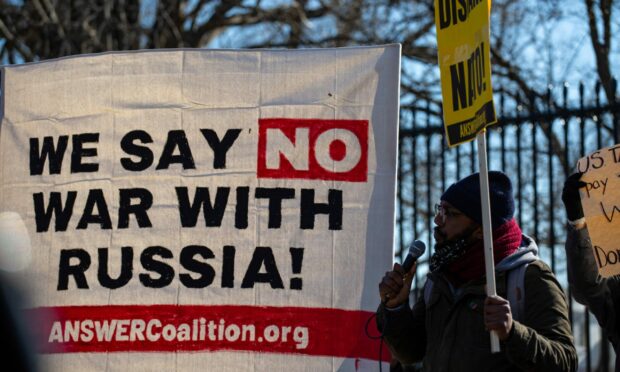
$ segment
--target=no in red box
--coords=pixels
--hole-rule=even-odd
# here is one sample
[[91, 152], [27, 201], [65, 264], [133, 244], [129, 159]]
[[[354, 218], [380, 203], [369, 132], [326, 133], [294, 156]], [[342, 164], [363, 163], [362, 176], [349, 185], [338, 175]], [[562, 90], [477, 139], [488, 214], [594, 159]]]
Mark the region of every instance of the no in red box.
[[[265, 118], [259, 120], [258, 157], [257, 172], [258, 178], [314, 179], [356, 182], [363, 182], [367, 181], [368, 161], [368, 120], [291, 119], [287, 118]], [[283, 149], [288, 146], [295, 155], [289, 154], [293, 159], [287, 158]], [[335, 164], [340, 164], [343, 169], [327, 166], [327, 160]], [[268, 136], [277, 136], [285, 141], [269, 141]], [[274, 167], [273, 156], [279, 156], [279, 159]], [[267, 164], [270, 155], [272, 164]], [[299, 134], [304, 138], [296, 138]]]

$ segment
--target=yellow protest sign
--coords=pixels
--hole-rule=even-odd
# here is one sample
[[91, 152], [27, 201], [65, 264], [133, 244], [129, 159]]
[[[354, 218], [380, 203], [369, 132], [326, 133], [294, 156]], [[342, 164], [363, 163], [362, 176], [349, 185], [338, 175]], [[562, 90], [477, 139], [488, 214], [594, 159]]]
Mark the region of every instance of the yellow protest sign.
[[578, 171], [585, 172], [581, 179], [586, 183], [586, 187], [581, 189], [581, 199], [589, 235], [592, 243], [595, 259], [601, 276], [609, 277], [620, 273], [620, 143], [616, 145], [598, 150], [578, 161], [577, 166]]
[[476, 135], [487, 126], [496, 122], [491, 79], [489, 19], [491, 0], [435, 0], [435, 19], [438, 47], [438, 59], [440, 70], [443, 101], [444, 124], [449, 147], [474, 139]]

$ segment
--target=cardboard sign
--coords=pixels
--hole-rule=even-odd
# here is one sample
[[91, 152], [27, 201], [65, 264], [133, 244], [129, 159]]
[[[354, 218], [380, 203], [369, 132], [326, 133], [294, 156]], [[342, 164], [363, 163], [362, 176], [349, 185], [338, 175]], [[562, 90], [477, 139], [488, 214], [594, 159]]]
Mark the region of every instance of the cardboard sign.
[[435, 0], [435, 19], [438, 47], [438, 59], [440, 70], [442, 88], [444, 123], [448, 145], [453, 146], [472, 140], [484, 128], [496, 122], [491, 76], [489, 24], [490, 0], [469, 1]]
[[587, 187], [581, 189], [581, 200], [587, 225], [588, 232], [593, 245], [594, 255], [601, 276], [608, 277], [620, 274], [620, 143], [614, 146], [598, 150], [578, 161], [577, 170], [585, 173], [581, 179], [587, 183]]
[[[36, 342], [44, 366], [53, 370], [129, 370], [136, 365], [145, 370], [377, 370], [380, 343], [365, 336], [364, 325], [378, 304], [377, 284], [392, 261], [400, 59], [400, 45], [379, 47], [286, 51], [163, 50], [83, 56], [4, 68], [0, 206], [3, 211], [17, 212], [24, 220], [32, 246], [30, 262], [17, 274], [30, 290], [32, 307], [27, 312], [37, 326]], [[380, 358], [389, 361], [387, 351]]]

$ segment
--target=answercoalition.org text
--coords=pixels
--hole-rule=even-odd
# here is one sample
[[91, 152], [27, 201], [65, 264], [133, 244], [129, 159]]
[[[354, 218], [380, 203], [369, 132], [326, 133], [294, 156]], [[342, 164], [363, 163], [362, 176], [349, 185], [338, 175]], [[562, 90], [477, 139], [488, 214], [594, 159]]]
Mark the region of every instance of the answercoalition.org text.
[[124, 319], [96, 320], [90, 319], [57, 321], [53, 322], [48, 341], [49, 343], [86, 342], [167, 342], [209, 342], [292, 343], [296, 349], [302, 350], [308, 348], [309, 338], [308, 328], [301, 326], [288, 326], [268, 325], [264, 328], [251, 324], [244, 324], [226, 323], [226, 319], [211, 320], [201, 317], [186, 323], [175, 324], [165, 322], [159, 319]]
[[[354, 358], [389, 361], [389, 353], [384, 349], [379, 357], [379, 339], [368, 338], [366, 331], [367, 322], [373, 315], [372, 311], [349, 310], [330, 308], [259, 306], [243, 305], [179, 305], [156, 304], [152, 305], [109, 305], [44, 307], [29, 309], [27, 314], [31, 324], [38, 324], [33, 330], [38, 352], [45, 354], [116, 352], [215, 352], [219, 350], [292, 354]], [[374, 335], [379, 333], [373, 321], [367, 331]]]

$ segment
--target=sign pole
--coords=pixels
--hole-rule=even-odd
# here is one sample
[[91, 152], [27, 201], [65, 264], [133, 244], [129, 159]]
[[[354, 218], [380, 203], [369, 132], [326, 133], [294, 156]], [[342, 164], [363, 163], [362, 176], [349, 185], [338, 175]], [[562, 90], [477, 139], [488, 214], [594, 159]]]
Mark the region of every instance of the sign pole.
[[[484, 244], [485, 270], [487, 282], [486, 288], [487, 296], [496, 296], [495, 272], [494, 261], [491, 216], [489, 191], [487, 158], [486, 143], [486, 129], [484, 129], [477, 134], [477, 141], [479, 168], [480, 184], [480, 189], [483, 226]], [[496, 353], [500, 352], [499, 338], [496, 332], [492, 331], [490, 334], [491, 340], [491, 352]]]

